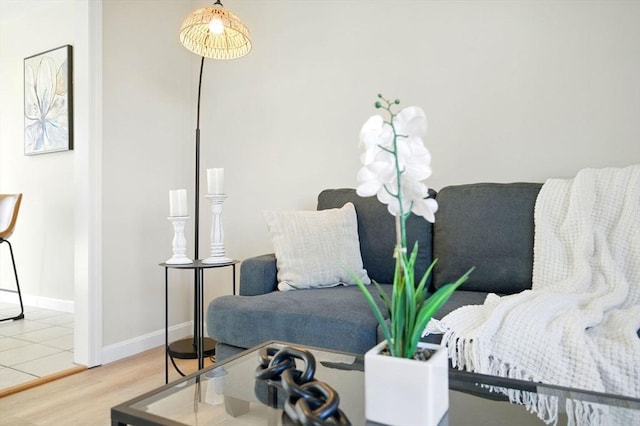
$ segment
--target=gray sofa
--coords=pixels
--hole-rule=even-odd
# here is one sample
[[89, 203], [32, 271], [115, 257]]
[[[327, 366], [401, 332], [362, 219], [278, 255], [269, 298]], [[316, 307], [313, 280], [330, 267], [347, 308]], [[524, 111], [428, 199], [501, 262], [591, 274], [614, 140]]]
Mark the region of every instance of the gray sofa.
[[[435, 316], [440, 318], [458, 307], [470, 304], [482, 304], [488, 293], [511, 294], [530, 288], [533, 264], [534, 206], [541, 183], [479, 183], [445, 187], [435, 195], [439, 205], [434, 225], [417, 216], [410, 217], [407, 226], [408, 244], [410, 248], [417, 239], [419, 246], [418, 272], [424, 272], [434, 257], [438, 259], [430, 285], [432, 290], [456, 279], [473, 266], [477, 267], [468, 281], [458, 289]], [[209, 304], [207, 312], [207, 327], [209, 335], [218, 342], [216, 348], [218, 360], [268, 340], [277, 340], [362, 354], [383, 339], [374, 316], [357, 286], [349, 286], [281, 292], [277, 290], [277, 272], [275, 255], [267, 254], [244, 260], [241, 265], [239, 295], [218, 297]], [[394, 271], [393, 249], [395, 242], [394, 218], [375, 197], [361, 198], [351, 189], [331, 189], [319, 193], [318, 210], [342, 207], [347, 201], [355, 204], [363, 264], [370, 278], [380, 283], [389, 293]]]

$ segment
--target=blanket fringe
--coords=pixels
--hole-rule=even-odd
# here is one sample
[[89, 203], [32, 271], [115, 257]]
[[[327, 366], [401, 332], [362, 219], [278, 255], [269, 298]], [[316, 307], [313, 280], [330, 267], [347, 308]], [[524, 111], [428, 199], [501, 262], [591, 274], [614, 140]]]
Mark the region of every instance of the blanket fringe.
[[[572, 399], [566, 391], [558, 390], [557, 395], [549, 394], [541, 395], [537, 393], [485, 385], [486, 390], [506, 395], [510, 402], [521, 405], [548, 425], [557, 425], [560, 411], [566, 413], [568, 426], [608, 426], [614, 418], [622, 421], [626, 424], [640, 424], [640, 414], [635, 410]], [[491, 355], [489, 351], [478, 342], [482, 339], [463, 339], [440, 321], [434, 323], [428, 328], [428, 333], [443, 333], [441, 344], [447, 348], [447, 353], [453, 367], [462, 370], [495, 376], [527, 381], [535, 383], [541, 380], [514, 366], [510, 365]]]
[[603, 407], [598, 404], [592, 404], [567, 398], [566, 402], [567, 426], [591, 425], [604, 426], [609, 422], [605, 421], [608, 417], [605, 412], [607, 407]]
[[[600, 405], [572, 399], [567, 397], [562, 398], [554, 395], [541, 395], [537, 393], [494, 386], [483, 386], [490, 391], [500, 393], [508, 397], [510, 402], [522, 405], [531, 413], [535, 415], [548, 425], [557, 425], [559, 413], [559, 402], [564, 398], [566, 412], [569, 426], [589, 425], [594, 426], [604, 426], [607, 417]], [[494, 357], [485, 353], [474, 340], [466, 340], [457, 335], [452, 329], [445, 329], [441, 323], [437, 325], [444, 331], [441, 344], [446, 347], [453, 367], [462, 370], [495, 376], [535, 382], [539, 381], [529, 374]]]

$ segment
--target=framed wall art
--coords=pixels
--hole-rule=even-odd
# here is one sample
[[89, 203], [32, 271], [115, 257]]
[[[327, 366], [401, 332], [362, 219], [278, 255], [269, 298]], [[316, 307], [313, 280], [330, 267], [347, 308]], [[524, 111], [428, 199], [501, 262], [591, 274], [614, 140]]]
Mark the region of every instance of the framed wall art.
[[24, 59], [24, 155], [30, 155], [69, 150], [73, 149], [73, 109], [72, 46], [65, 45], [60, 47], [31, 56]]

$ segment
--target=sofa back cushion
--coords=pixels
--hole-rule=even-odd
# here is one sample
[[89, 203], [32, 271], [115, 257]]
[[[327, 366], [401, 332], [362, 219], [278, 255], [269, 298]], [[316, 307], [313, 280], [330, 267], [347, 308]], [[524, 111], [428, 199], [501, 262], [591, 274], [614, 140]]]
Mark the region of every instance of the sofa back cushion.
[[[392, 283], [394, 274], [395, 262], [393, 255], [396, 240], [395, 229], [395, 218], [388, 211], [386, 205], [378, 201], [376, 197], [359, 197], [354, 189], [329, 189], [321, 192], [318, 197], [318, 210], [342, 207], [345, 203], [350, 202], [354, 204], [356, 210], [358, 225], [358, 231], [363, 264], [370, 278], [380, 283]], [[417, 240], [419, 245], [418, 258], [416, 262], [416, 276], [421, 277], [432, 261], [432, 225], [423, 218], [412, 214], [407, 221], [407, 237], [409, 250]]]
[[460, 289], [465, 290], [512, 294], [531, 288], [533, 260], [534, 222], [534, 206], [539, 191], [542, 185], [537, 183], [513, 183], [507, 184], [484, 183], [444, 187], [436, 196], [439, 206], [434, 227], [434, 257], [439, 259], [434, 271], [433, 285], [438, 288], [447, 283], [455, 281], [472, 266], [477, 267], [469, 279]]

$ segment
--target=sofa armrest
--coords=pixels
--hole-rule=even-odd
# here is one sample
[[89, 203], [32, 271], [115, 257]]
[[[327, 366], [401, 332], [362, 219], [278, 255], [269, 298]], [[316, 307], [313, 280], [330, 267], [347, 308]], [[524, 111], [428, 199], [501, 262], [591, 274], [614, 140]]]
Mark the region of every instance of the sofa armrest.
[[243, 296], [251, 296], [269, 293], [277, 289], [277, 276], [276, 259], [275, 254], [268, 254], [249, 258], [242, 262], [240, 270], [240, 279], [239, 294]]

